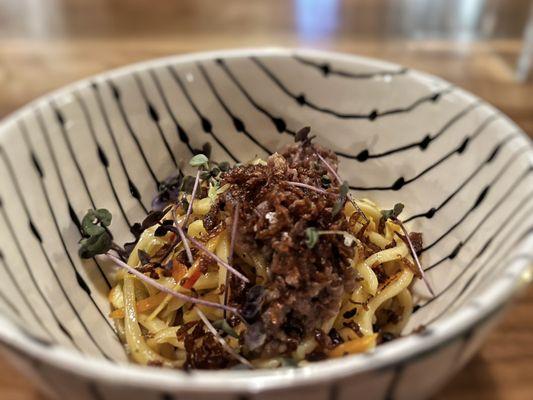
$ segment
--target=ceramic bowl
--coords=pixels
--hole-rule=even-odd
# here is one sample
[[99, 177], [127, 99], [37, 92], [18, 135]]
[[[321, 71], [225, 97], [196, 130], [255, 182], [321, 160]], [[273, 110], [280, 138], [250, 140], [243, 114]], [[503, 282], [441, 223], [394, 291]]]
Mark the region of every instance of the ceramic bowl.
[[[471, 358], [519, 288], [531, 279], [533, 183], [531, 142], [523, 132], [499, 111], [469, 93], [437, 77], [384, 62], [354, 56], [307, 50], [264, 49], [230, 51], [173, 57], [138, 64], [92, 77], [38, 99], [0, 123], [0, 271], [0, 343], [4, 353], [47, 392], [60, 398], [93, 399], [338, 399], [420, 399], [432, 394]], [[184, 372], [130, 364], [113, 330], [106, 295], [113, 278], [113, 268], [101, 260], [84, 262], [78, 258], [79, 220], [88, 208], [106, 207], [114, 214], [113, 228], [122, 242], [130, 238], [128, 226], [144, 217], [159, 182], [179, 167], [184, 167], [193, 150], [210, 141], [214, 160], [243, 161], [269, 153], [292, 141], [295, 130], [310, 125], [317, 141], [339, 154], [341, 175], [347, 179], [355, 195], [370, 198], [386, 208], [399, 201], [407, 205], [403, 215], [408, 228], [425, 233], [422, 259], [428, 278], [437, 295], [431, 297], [419, 281], [414, 288], [418, 305], [401, 339], [381, 346], [371, 353], [314, 363], [303, 368], [253, 371]]]

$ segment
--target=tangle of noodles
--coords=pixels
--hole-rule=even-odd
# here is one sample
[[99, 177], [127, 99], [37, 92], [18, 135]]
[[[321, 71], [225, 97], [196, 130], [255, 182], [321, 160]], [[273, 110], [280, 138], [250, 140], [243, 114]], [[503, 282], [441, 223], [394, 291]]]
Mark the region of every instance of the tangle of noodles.
[[[407, 232], [397, 216], [403, 206], [384, 211], [369, 199], [353, 199], [328, 161], [337, 160], [327, 151], [305, 141], [288, 149], [283, 157], [276, 153], [266, 161], [256, 160], [244, 165], [226, 169], [226, 176], [217, 168], [203, 171], [212, 177], [201, 178], [199, 172], [192, 188], [181, 190], [158, 211], [148, 214], [126, 261], [110, 256], [123, 269], [118, 271], [109, 298], [118, 333], [132, 359], [139, 364], [165, 366], [175, 368], [228, 368], [240, 363], [248, 367], [273, 368], [368, 351], [377, 345], [400, 336], [412, 312], [413, 304], [410, 288], [414, 277], [423, 277], [416, 251], [421, 248], [421, 235]], [[250, 197], [262, 192], [277, 173], [278, 177], [270, 197]], [[293, 222], [283, 225], [286, 231], [276, 231], [278, 218], [290, 218]], [[280, 208], [278, 202], [291, 198], [286, 208]], [[254, 187], [253, 180], [260, 178], [266, 182]], [[283, 304], [296, 299], [307, 304]], [[248, 240], [242, 232], [258, 236]]]
[[[413, 261], [407, 245], [399, 235], [400, 227], [393, 221], [387, 220], [382, 234], [377, 231], [382, 211], [368, 199], [355, 201], [369, 220], [362, 236], [356, 240], [357, 251], [352, 263], [360, 283], [350, 296], [346, 296], [339, 306], [338, 314], [322, 327], [325, 332], [336, 329], [344, 342], [329, 352], [329, 356], [334, 357], [346, 354], [367, 351], [375, 347], [378, 336], [374, 326], [381, 324], [381, 331], [399, 335], [412, 312], [412, 301], [409, 288], [414, 276], [411, 267]], [[118, 279], [109, 296], [111, 303], [115, 310], [111, 315], [115, 318], [120, 335], [126, 343], [131, 356], [139, 364], [181, 367], [185, 359], [185, 347], [183, 339], [178, 338], [177, 333], [184, 324], [200, 320], [191, 304], [143, 285], [135, 276], [119, 272]], [[201, 298], [220, 303], [224, 301], [223, 289], [226, 281], [227, 270], [219, 266], [211, 267], [196, 280], [191, 289], [183, 286], [199, 267], [202, 258], [197, 258], [192, 266], [180, 277], [178, 273], [159, 277], [158, 282], [175, 291], [186, 294], [196, 293]], [[187, 233], [191, 237], [204, 241], [205, 246], [226, 262], [229, 254], [229, 234], [226, 229], [207, 239], [201, 218], [209, 211], [213, 199], [203, 198], [193, 201], [193, 211]], [[128, 259], [128, 264], [136, 269], [140, 267], [139, 250], [153, 256], [176, 237], [170, 232], [163, 236], [155, 236], [156, 229], [167, 220], [172, 220], [172, 213], [169, 209], [159, 223], [145, 230]], [[294, 361], [302, 361], [318, 344], [313, 337], [301, 342], [293, 354]], [[259, 255], [250, 255], [249, 263], [254, 266], [259, 280], [267, 280], [267, 268]], [[223, 311], [205, 306], [198, 306], [212, 322], [223, 319]], [[282, 364], [282, 359], [260, 359], [253, 362], [258, 367], [274, 367]], [[353, 205], [347, 202], [343, 210], [348, 220], [356, 211]], [[176, 254], [170, 253], [158, 263], [165, 265], [172, 261]], [[182, 325], [176, 325], [174, 318], [178, 310], [182, 312]], [[229, 336], [228, 343], [238, 349], [238, 339]], [[183, 210], [176, 209], [178, 223], [184, 220]], [[352, 229], [356, 235], [364, 227], [358, 222]], [[364, 256], [369, 251], [365, 243], [371, 243], [374, 250], [370, 255]], [[246, 327], [240, 322], [234, 329], [237, 333]], [[357, 326], [357, 332], [350, 327]], [[378, 275], [387, 277], [380, 280]], [[390, 314], [396, 316], [391, 321]], [[183, 247], [177, 251], [184, 251]]]

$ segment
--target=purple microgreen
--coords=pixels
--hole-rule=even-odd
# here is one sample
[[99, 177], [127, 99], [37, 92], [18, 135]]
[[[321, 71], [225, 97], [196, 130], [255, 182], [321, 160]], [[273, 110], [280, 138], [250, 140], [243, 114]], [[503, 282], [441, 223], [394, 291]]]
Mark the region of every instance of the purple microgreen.
[[231, 272], [240, 279], [249, 284], [249, 279], [215, 254], [208, 249], [199, 241], [192, 237], [188, 237], [191, 243], [205, 254], [212, 258], [214, 260], [220, 265], [224, 267]]
[[[327, 160], [322, 156], [319, 153], [316, 149], [314, 149], [317, 156], [322, 162], [328, 170], [335, 178], [339, 184], [343, 183], [341, 178], [335, 170]], [[351, 202], [354, 207], [363, 217], [367, 223], [369, 222], [368, 218], [357, 204], [352, 198], [350, 194], [348, 192], [347, 194], [347, 199]]]
[[364, 219], [366, 223], [368, 223], [370, 222], [366, 215], [359, 206], [353, 199], [350, 193], [348, 193], [347, 196], [348, 199], [357, 211]]
[[209, 171], [203, 170], [200, 174], [200, 179], [203, 180], [207, 180], [211, 178], [211, 173]]
[[159, 184], [158, 191], [157, 195], [153, 199], [151, 205], [152, 209], [157, 211], [161, 211], [167, 206], [177, 200], [179, 195], [180, 189], [183, 183], [183, 177], [182, 173], [178, 170], [173, 174]]
[[246, 293], [244, 301], [241, 306], [240, 311], [241, 315], [248, 323], [252, 323], [256, 321], [260, 316], [261, 310], [263, 306], [266, 299], [266, 291], [264, 286], [260, 285], [255, 285], [250, 288]]
[[325, 194], [328, 195], [333, 193], [331, 193], [326, 191], [326, 190], [310, 185], [303, 183], [290, 181], [286, 181], [286, 183], [292, 186], [303, 188], [314, 191], [321, 194]]
[[141, 233], [145, 230], [157, 224], [163, 217], [165, 213], [163, 211], [151, 210], [142, 222], [140, 227], [140, 231]]
[[118, 266], [126, 270], [137, 278], [159, 290], [183, 301], [206, 306], [225, 310], [233, 313], [238, 314], [235, 308], [197, 298], [191, 297], [168, 288], [155, 280], [145, 275], [141, 272], [130, 266], [115, 256], [109, 253], [105, 255]]
[[174, 221], [174, 226], [175, 226], [177, 230], [184, 247], [188, 260], [191, 266], [192, 266], [194, 261], [190, 247], [187, 239], [183, 230], [177, 221], [176, 211], [175, 207], [172, 212]]
[[142, 249], [138, 249], [137, 253], [139, 260], [141, 263], [141, 265], [145, 265], [150, 263], [151, 262], [151, 258], [149, 254], [143, 250]]
[[382, 218], [384, 218], [384, 220], [397, 218], [400, 215], [404, 208], [404, 205], [401, 203], [396, 203], [393, 208], [394, 209], [386, 210], [381, 210]]
[[209, 172], [210, 172], [210, 176], [213, 178], [216, 178], [221, 172], [220, 168], [217, 166], [213, 166]]
[[253, 368], [252, 364], [246, 359], [240, 355], [222, 338], [218, 332], [205, 315], [197, 306], [195, 310], [197, 314], [204, 323], [206, 327], [213, 335], [221, 345], [228, 353], [242, 364], [246, 365], [250, 368]]
[[309, 139], [309, 133], [311, 132], [311, 128], [308, 126], [301, 129], [297, 132], [296, 133], [294, 137], [295, 142], [302, 142], [304, 143], [308, 141]]
[[414, 260], [420, 277], [424, 282], [432, 296], [435, 297], [435, 294], [428, 280], [422, 267], [416, 251], [410, 238], [408, 230], [404, 226], [403, 222], [396, 217], [392, 217], [392, 220], [396, 222], [400, 227], [405, 236], [405, 240], [407, 243]]

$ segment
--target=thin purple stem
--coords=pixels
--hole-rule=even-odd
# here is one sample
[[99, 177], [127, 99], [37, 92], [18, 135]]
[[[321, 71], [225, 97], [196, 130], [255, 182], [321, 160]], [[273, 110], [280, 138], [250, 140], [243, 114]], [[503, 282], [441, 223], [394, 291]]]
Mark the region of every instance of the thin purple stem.
[[325, 166], [329, 171], [336, 179], [337, 180], [339, 185], [343, 184], [342, 183], [342, 180], [338, 174], [325, 158], [318, 153], [315, 148], [315, 153], [319, 159], [323, 162]]
[[392, 217], [394, 221], [399, 224], [401, 229], [404, 234], [406, 242], [407, 242], [418, 270], [420, 276], [426, 285], [429, 291], [434, 298], [435, 294], [431, 286], [428, 281], [423, 268], [422, 267], [419, 259], [415, 249], [409, 236], [409, 233], [405, 227], [402, 221], [395, 217]]
[[175, 226], [177, 230], [184, 247], [189, 262], [191, 267], [194, 261], [190, 247], [187, 239], [183, 230], [177, 221], [176, 211], [175, 207], [172, 212], [172, 213], [174, 220], [174, 226]]
[[130, 273], [138, 278], [143, 281], [159, 290], [179, 299], [191, 303], [204, 305], [210, 307], [221, 309], [237, 314], [237, 309], [224, 305], [188, 296], [170, 289], [132, 267], [127, 264], [114, 255], [107, 253], [106, 256], [114, 262], [118, 266], [125, 269]]
[[287, 184], [294, 186], [311, 190], [321, 194], [330, 195], [334, 194], [326, 191], [326, 190], [310, 185], [303, 183], [290, 181], [286, 181]]
[[221, 265], [245, 282], [249, 284], [249, 279], [230, 265], [208, 249], [199, 241], [191, 237], [189, 237], [190, 242], [196, 247], [214, 260]]
[[[342, 180], [341, 178], [335, 170], [324, 157], [321, 156], [316, 149], [314, 149], [315, 153], [317, 156], [324, 164], [329, 171], [336, 179], [339, 185], [342, 185]], [[367, 217], [362, 210], [352, 198], [350, 193], [348, 193], [347, 197], [354, 207], [363, 217], [368, 224], [369, 221]]]

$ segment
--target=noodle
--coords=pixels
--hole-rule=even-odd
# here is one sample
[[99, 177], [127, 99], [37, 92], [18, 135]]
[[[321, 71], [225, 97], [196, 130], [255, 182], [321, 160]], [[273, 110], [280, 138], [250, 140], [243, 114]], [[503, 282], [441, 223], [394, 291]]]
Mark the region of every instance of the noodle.
[[[354, 258], [352, 264], [361, 281], [361, 285], [339, 306], [339, 313], [323, 324], [322, 329], [328, 333], [334, 325], [338, 327], [341, 335], [345, 341], [345, 345], [329, 353], [331, 357], [337, 357], [345, 352], [351, 353], [365, 351], [375, 347], [377, 337], [372, 326], [376, 319], [376, 313], [383, 305], [396, 303], [401, 313], [398, 324], [389, 323], [383, 327], [388, 332], [399, 334], [409, 317], [412, 307], [412, 299], [408, 288], [413, 278], [413, 272], [397, 261], [410, 258], [409, 251], [405, 243], [393, 234], [397, 231], [388, 222], [385, 235], [366, 228], [365, 237], [382, 249], [395, 242], [395, 246], [374, 253], [364, 259]], [[183, 351], [185, 346], [175, 335], [181, 326], [172, 326], [172, 320], [165, 318], [180, 309], [187, 303], [168, 295], [154, 294], [160, 300], [157, 307], [143, 310], [137, 315], [133, 311], [134, 297], [131, 292], [135, 278], [125, 273], [110, 293], [110, 302], [116, 310], [125, 309], [125, 337], [133, 359], [137, 362], [144, 364], [160, 362], [166, 365], [175, 361], [167, 360], [157, 353], [163, 343]], [[215, 300], [222, 303], [224, 299], [223, 289], [226, 281], [227, 269], [213, 266], [197, 279], [193, 286], [194, 290], [204, 293], [203, 298]], [[227, 262], [230, 249], [228, 230], [224, 230], [206, 242], [206, 247], [223, 260]], [[154, 236], [156, 225], [144, 232], [136, 247], [154, 255], [164, 244], [163, 239]], [[206, 215], [204, 207], [193, 206], [192, 222], [189, 226], [188, 235], [201, 238], [207, 234], [196, 211]], [[317, 344], [313, 338], [309, 338], [300, 344], [293, 354], [295, 361], [301, 361], [316, 348]], [[248, 254], [250, 261], [261, 281], [268, 279], [266, 263], [259, 254]], [[392, 266], [397, 270], [384, 287], [379, 288], [379, 281], [374, 269], [379, 266]], [[372, 220], [370, 225], [375, 228], [375, 219], [380, 211], [375, 205], [367, 202], [358, 202], [359, 206]], [[176, 291], [186, 292], [181, 283], [171, 278], [161, 278], [160, 282]], [[192, 308], [183, 313], [183, 323], [200, 320]], [[211, 321], [223, 317], [220, 311], [205, 307], [203, 310]], [[365, 340], [361, 339], [352, 329], [342, 326], [351, 320], [358, 325]], [[201, 258], [197, 258], [185, 275], [184, 279], [190, 278], [200, 266]], [[352, 319], [343, 318], [341, 314], [355, 307], [358, 311]], [[138, 267], [140, 262], [133, 251], [128, 262], [131, 266]], [[138, 323], [147, 331], [149, 339], [145, 342]], [[260, 365], [277, 364], [264, 359]], [[351, 211], [347, 205], [345, 212], [347, 219]], [[205, 204], [198, 199], [198, 204]]]
[[[114, 261], [126, 269], [118, 272], [116, 282], [108, 296], [119, 337], [126, 343], [131, 358], [139, 364], [168, 366], [175, 368], [225, 368], [239, 362], [247, 366], [272, 368], [291, 363], [299, 363], [367, 351], [384, 341], [385, 335], [396, 337], [400, 335], [412, 312], [413, 304], [410, 287], [415, 276], [413, 250], [408, 234], [397, 218], [398, 208], [383, 210], [368, 199], [351, 199], [330, 163], [335, 160], [323, 150], [317, 162], [314, 146], [304, 142], [285, 153], [285, 158], [276, 153], [267, 159], [225, 170], [236, 174], [239, 183], [220, 178], [222, 166], [211, 169], [209, 178], [200, 178], [209, 171], [197, 172], [192, 192], [183, 191], [158, 214], [150, 213], [151, 225], [143, 229], [127, 259], [127, 265], [112, 255]], [[269, 180], [255, 188], [239, 192], [239, 185], [250, 184], [263, 170], [268, 180], [282, 169], [291, 156], [294, 162], [306, 162], [306, 157], [314, 157], [315, 166], [292, 170], [318, 174], [319, 183], [309, 175], [298, 183], [293, 171], [289, 182], [279, 182], [270, 204], [265, 201], [248, 206], [244, 195], [264, 191]], [[277, 222], [300, 209], [315, 213], [320, 207], [324, 216], [310, 218], [303, 212], [291, 226], [296, 233], [290, 236], [287, 231], [277, 232]], [[272, 249], [256, 247], [255, 242], [274, 236]], [[311, 328], [293, 323], [295, 310], [301, 313]], [[285, 210], [276, 208], [284, 196], [296, 196]], [[302, 287], [311, 294], [300, 293], [299, 304], [289, 303], [295, 299], [294, 287]], [[241, 179], [239, 173], [248, 169], [252, 178]], [[312, 225], [320, 218], [324, 227], [316, 228]], [[200, 157], [198, 163], [206, 169], [207, 162]], [[331, 170], [339, 182], [332, 184]], [[276, 281], [283, 289], [271, 289]], [[298, 286], [304, 277], [311, 282]], [[337, 256], [337, 265], [327, 258]], [[267, 301], [271, 308], [263, 315]], [[280, 267], [272, 267], [281, 258]], [[291, 265], [284, 269], [284, 261]]]

